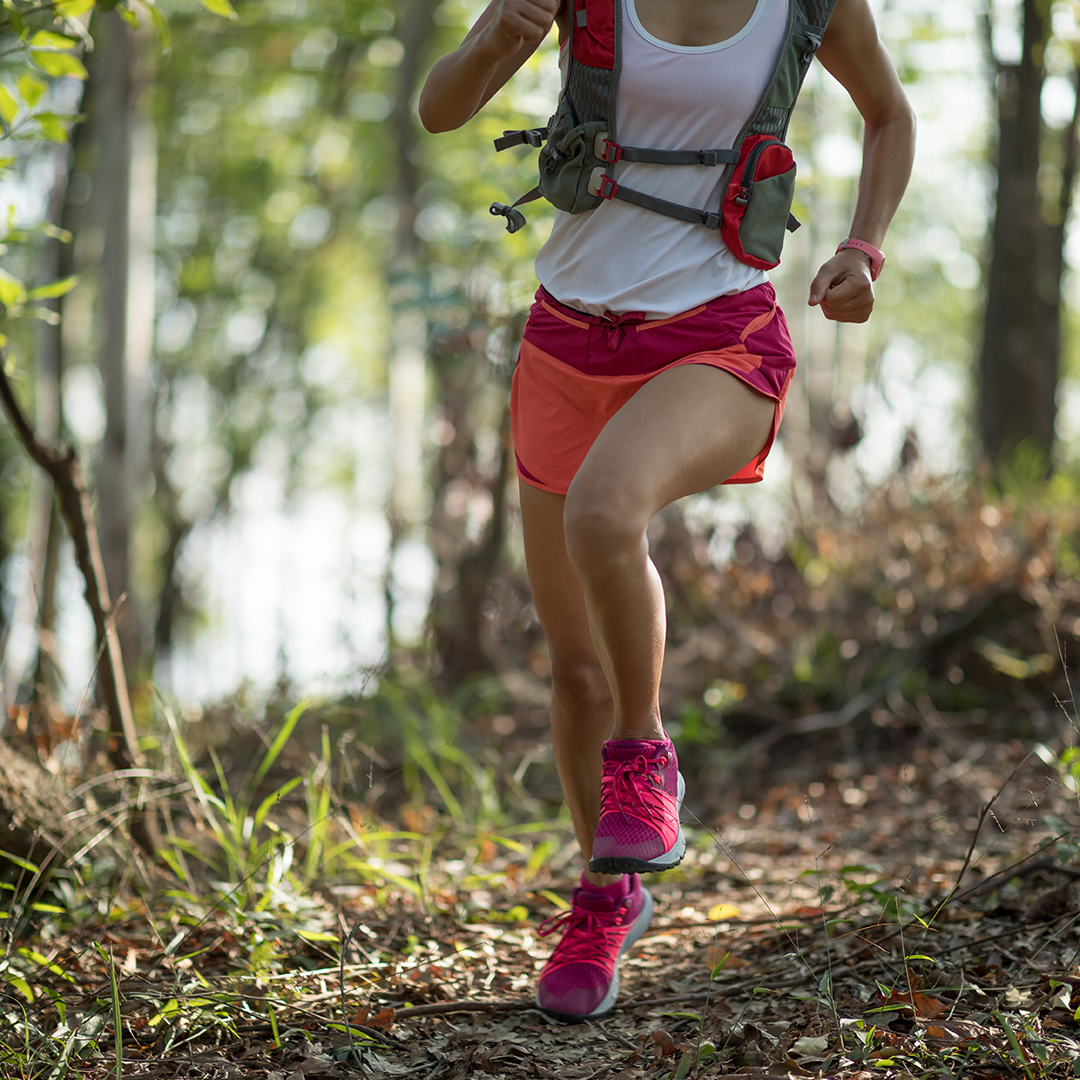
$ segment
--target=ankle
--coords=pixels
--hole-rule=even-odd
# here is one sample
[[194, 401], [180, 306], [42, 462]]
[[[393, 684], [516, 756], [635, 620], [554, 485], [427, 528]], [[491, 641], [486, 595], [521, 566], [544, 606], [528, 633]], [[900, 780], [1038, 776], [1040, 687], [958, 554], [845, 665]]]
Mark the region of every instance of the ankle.
[[610, 741], [625, 741], [629, 740], [666, 742], [667, 735], [658, 717], [655, 721], [638, 722], [638, 723], [616, 721], [610, 736]]
[[581, 875], [582, 884], [587, 883], [593, 887], [598, 889], [603, 888], [605, 889], [622, 881], [627, 876], [618, 874], [614, 875], [609, 874], [595, 873], [586, 869]]

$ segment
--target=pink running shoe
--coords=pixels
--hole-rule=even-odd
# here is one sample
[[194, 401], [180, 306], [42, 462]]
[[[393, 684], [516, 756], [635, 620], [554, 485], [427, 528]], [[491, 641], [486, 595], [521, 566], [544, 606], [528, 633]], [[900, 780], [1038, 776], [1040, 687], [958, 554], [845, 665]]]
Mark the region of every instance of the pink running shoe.
[[620, 899], [605, 894], [608, 890], [575, 889], [571, 908], [542, 923], [537, 933], [545, 937], [563, 928], [562, 938], [541, 972], [535, 1002], [545, 1013], [569, 1022], [579, 1022], [604, 1016], [611, 1010], [618, 995], [619, 984], [618, 963], [622, 956], [650, 925], [653, 911], [653, 898], [635, 875], [630, 880], [630, 891]]
[[686, 786], [678, 769], [676, 752], [669, 738], [664, 740], [611, 740], [604, 743], [601, 811], [589, 867], [590, 871], [604, 874], [657, 872], [671, 869], [683, 860], [687, 844], [678, 820]]

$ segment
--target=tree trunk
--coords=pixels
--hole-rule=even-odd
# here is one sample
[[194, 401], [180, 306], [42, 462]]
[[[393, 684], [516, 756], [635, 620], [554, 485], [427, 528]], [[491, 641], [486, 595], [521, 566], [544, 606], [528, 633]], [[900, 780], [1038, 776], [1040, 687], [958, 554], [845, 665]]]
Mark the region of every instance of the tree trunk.
[[[475, 342], [486, 313], [477, 312], [475, 325], [436, 339], [430, 352], [443, 433], [433, 483], [429, 544], [439, 565], [428, 618], [442, 680], [450, 685], [497, 669], [490, 623], [485, 608], [500, 565], [507, 526], [507, 487], [514, 475], [512, 438], [510, 431], [508, 379], [493, 379], [490, 364]], [[467, 535], [469, 504], [477, 491], [491, 495], [491, 512], [479, 541], [470, 542]], [[477, 434], [494, 423], [497, 427], [500, 445], [493, 475], [480, 466]], [[510, 374], [523, 332], [526, 315], [523, 311], [511, 321], [506, 338], [507, 356], [504, 370]]]
[[[1051, 35], [1050, 5], [1040, 0], [1023, 0], [1023, 54], [1018, 64], [997, 66], [997, 96], [999, 127], [997, 192], [978, 388], [978, 423], [983, 446], [991, 462], [999, 468], [1018, 464], [1027, 474], [1033, 466], [1044, 475], [1050, 470], [1055, 437], [1056, 393], [1059, 369], [1063, 223], [1072, 199], [1064, 184], [1059, 203], [1049, 207], [1040, 200], [1038, 177], [1045, 137], [1041, 114], [1041, 94], [1045, 76], [1044, 54]], [[1017, 451], [1033, 461], [1016, 461]]]
[[117, 628], [128, 673], [136, 675], [141, 652], [138, 611], [131, 595], [130, 556], [133, 506], [147, 477], [146, 392], [153, 323], [153, 225], [156, 194], [153, 127], [145, 116], [145, 70], [140, 61], [140, 36], [112, 12], [98, 23], [100, 51], [93, 72], [98, 88], [96, 125], [100, 142], [95, 186], [105, 237], [101, 277], [103, 338], [100, 358], [107, 417], [97, 481], [103, 558], [111, 597], [117, 608]]
[[[38, 660], [33, 662], [32, 684], [28, 689], [25, 683], [34, 649], [33, 640], [28, 640], [26, 649], [4, 649], [2, 682], [6, 706], [26, 701], [28, 692], [36, 702], [38, 696], [42, 633], [40, 618], [47, 585], [46, 578], [51, 572], [50, 554], [55, 554], [55, 544], [50, 549], [50, 527], [54, 514], [53, 482], [47, 472], [37, 470], [32, 476], [27, 510], [26, 539], [28, 569], [15, 606], [16, 623], [34, 621], [37, 630]], [[35, 429], [45, 443], [56, 443], [60, 428], [60, 366], [61, 338], [59, 325], [42, 321], [37, 328], [34, 362], [35, 387], [34, 391]], [[46, 214], [48, 223], [59, 226], [63, 214], [71, 149], [65, 144], [55, 147], [51, 156], [53, 174]], [[43, 240], [38, 256], [36, 278], [39, 283], [47, 283], [70, 274], [70, 244], [64, 245], [53, 236]], [[42, 306], [59, 315], [60, 298], [42, 301]]]
[[418, 211], [419, 170], [416, 163], [417, 133], [413, 102], [421, 74], [423, 55], [434, 26], [435, 0], [410, 0], [399, 7], [396, 33], [404, 49], [399, 67], [394, 107], [390, 119], [396, 150], [397, 175], [394, 193], [398, 214], [389, 274], [393, 326], [388, 384], [391, 456], [387, 516], [390, 527], [390, 543], [384, 587], [387, 641], [392, 645], [394, 638], [394, 559], [401, 542], [413, 534], [424, 519], [427, 503], [424, 469], [424, 437], [426, 413], [426, 350], [427, 346], [426, 277], [415, 227]]
[[[46, 699], [55, 700], [63, 679], [62, 665], [56, 650], [55, 631], [57, 612], [56, 596], [63, 528], [52, 479], [41, 471], [42, 482], [47, 485], [49, 493], [48, 517], [38, 605], [38, 647], [33, 679], [35, 702], [39, 707]], [[45, 323], [39, 339], [36, 369], [38, 373], [36, 433], [45, 444], [57, 445], [65, 438], [61, 388], [65, 356], [60, 323], [52, 327]], [[74, 128], [71, 147], [62, 147], [63, 171], [57, 178], [51, 219], [71, 234], [75, 234], [77, 212], [69, 198], [70, 178], [86, 149], [90, 128], [83, 122]], [[67, 278], [75, 273], [74, 244], [51, 239], [42, 251], [42, 281]], [[48, 302], [55, 313], [61, 315], [66, 297]], [[42, 414], [41, 400], [48, 400], [52, 417]]]

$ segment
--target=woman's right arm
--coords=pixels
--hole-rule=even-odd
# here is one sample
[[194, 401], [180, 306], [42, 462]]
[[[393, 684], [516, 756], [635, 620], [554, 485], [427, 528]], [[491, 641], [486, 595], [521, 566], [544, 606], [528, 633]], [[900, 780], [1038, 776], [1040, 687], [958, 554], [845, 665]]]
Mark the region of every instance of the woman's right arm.
[[420, 94], [419, 114], [424, 127], [431, 132], [453, 130], [463, 125], [502, 87], [533, 53], [546, 36], [558, 15], [561, 24], [565, 0], [492, 0], [458, 48], [440, 59], [433, 67]]

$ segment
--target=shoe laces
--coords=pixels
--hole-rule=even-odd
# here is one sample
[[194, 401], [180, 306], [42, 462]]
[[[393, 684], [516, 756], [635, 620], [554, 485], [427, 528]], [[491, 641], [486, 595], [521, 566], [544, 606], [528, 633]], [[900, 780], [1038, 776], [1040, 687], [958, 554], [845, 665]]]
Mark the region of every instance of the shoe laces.
[[621, 761], [606, 761], [603, 766], [602, 795], [605, 810], [612, 809], [622, 813], [625, 809], [635, 813], [644, 812], [647, 816], [662, 817], [669, 813], [665, 799], [660, 771], [671, 760], [665, 755], [651, 759], [641, 755], [633, 759]]
[[[559, 963], [568, 963], [577, 961], [596, 962], [598, 952], [608, 953], [619, 945], [625, 908], [621, 905], [610, 911], [598, 911], [575, 906], [543, 921], [537, 928], [538, 937], [547, 937], [562, 930], [563, 936], [555, 950]], [[603, 948], [598, 948], [597, 937], [603, 940]]]

